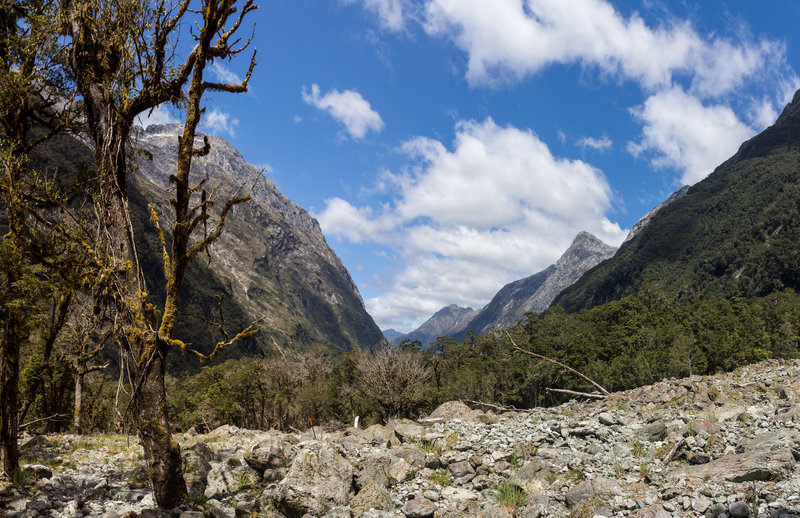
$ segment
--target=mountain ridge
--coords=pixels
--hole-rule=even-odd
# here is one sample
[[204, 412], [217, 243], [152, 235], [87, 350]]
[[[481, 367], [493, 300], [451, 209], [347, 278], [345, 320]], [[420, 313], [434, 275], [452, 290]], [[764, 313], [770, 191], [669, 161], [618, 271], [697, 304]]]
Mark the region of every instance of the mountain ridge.
[[599, 305], [633, 294], [647, 286], [689, 297], [705, 294], [715, 296], [762, 296], [785, 288], [800, 289], [800, 207], [800, 91], [798, 91], [773, 125], [741, 145], [737, 153], [717, 167], [708, 177], [689, 188], [684, 196], [658, 211], [642, 231], [622, 246], [614, 258], [588, 273], [581, 280], [562, 292], [555, 302], [570, 312]]

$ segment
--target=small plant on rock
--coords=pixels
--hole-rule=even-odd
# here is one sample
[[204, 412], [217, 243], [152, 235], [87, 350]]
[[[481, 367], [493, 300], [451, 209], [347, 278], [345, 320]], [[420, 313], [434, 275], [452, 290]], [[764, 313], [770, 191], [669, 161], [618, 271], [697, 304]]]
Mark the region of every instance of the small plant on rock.
[[648, 453], [647, 450], [638, 438], [634, 438], [630, 444], [631, 444], [632, 451], [633, 455], [637, 458], [642, 458]]
[[417, 443], [417, 447], [423, 451], [427, 453], [438, 453], [439, 450], [434, 441], [422, 440]]
[[571, 469], [566, 475], [565, 479], [575, 482], [579, 482], [585, 479], [584, 473], [579, 469]]
[[431, 480], [435, 483], [443, 487], [449, 486], [452, 482], [452, 477], [448, 471], [441, 469], [435, 472], [431, 477]]
[[500, 483], [496, 488], [496, 497], [501, 506], [512, 512], [525, 504], [526, 499], [526, 495], [524, 490], [518, 486], [506, 480]]

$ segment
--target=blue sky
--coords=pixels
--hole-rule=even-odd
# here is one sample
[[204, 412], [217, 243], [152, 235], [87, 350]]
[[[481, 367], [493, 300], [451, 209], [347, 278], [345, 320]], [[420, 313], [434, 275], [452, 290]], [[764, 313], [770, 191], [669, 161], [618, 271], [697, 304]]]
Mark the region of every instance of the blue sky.
[[[696, 2], [571, 0], [278, 0], [263, 3], [253, 16], [258, 63], [247, 94], [217, 96], [209, 100], [204, 130], [224, 137], [238, 147], [248, 161], [261, 166], [284, 194], [318, 218], [326, 237], [351, 274], [379, 327], [410, 331], [446, 304], [481, 307], [507, 282], [531, 275], [553, 263], [583, 229], [617, 246], [635, 221], [683, 184], [695, 184], [736, 151], [740, 143], [772, 123], [800, 84], [800, 48], [795, 24], [800, 18], [800, 3], [793, 0]], [[248, 66], [245, 54], [234, 61], [215, 64], [214, 71], [221, 79], [241, 77]]]

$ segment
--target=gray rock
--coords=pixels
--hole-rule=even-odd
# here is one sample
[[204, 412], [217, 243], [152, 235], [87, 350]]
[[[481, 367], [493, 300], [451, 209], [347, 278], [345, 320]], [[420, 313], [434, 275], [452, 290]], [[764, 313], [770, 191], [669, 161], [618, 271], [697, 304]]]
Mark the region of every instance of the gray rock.
[[751, 507], [746, 503], [741, 501], [737, 501], [730, 505], [728, 512], [730, 518], [749, 518], [751, 515]]
[[390, 486], [390, 481], [388, 472], [393, 462], [392, 457], [386, 454], [373, 456], [368, 458], [362, 462], [356, 477], [356, 482], [358, 487], [362, 488], [372, 482], [374, 482], [385, 487]]
[[384, 510], [390, 510], [392, 505], [390, 495], [384, 486], [371, 482], [361, 489], [351, 500], [350, 505], [354, 518], [358, 518], [371, 509]]
[[433, 502], [424, 498], [415, 498], [407, 501], [402, 508], [402, 513], [408, 518], [428, 518], [433, 516], [437, 509], [437, 505]]
[[271, 501], [284, 514], [292, 516], [301, 516], [306, 513], [320, 516], [335, 507], [348, 505], [353, 489], [353, 466], [336, 450], [328, 443], [317, 443], [306, 447], [297, 454], [286, 476], [282, 481], [267, 488], [258, 499], [266, 504], [260, 507], [267, 507]]

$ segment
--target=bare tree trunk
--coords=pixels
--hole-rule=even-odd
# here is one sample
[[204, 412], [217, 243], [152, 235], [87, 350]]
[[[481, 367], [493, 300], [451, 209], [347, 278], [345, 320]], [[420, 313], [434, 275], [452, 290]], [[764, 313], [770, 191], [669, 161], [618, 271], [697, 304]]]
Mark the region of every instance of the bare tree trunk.
[[[0, 455], [3, 472], [10, 477], [19, 466], [19, 457], [17, 441], [18, 431], [18, 418], [17, 414], [18, 402], [19, 354], [19, 345], [17, 333], [20, 327], [16, 311], [12, 309], [5, 316], [2, 350], [2, 360], [0, 364]], [[10, 276], [7, 281], [8, 288], [11, 289], [12, 279]]]
[[82, 434], [82, 426], [81, 417], [82, 393], [84, 373], [81, 371], [76, 372], [75, 381], [74, 406], [74, 419], [73, 424], [74, 432], [77, 436]]

